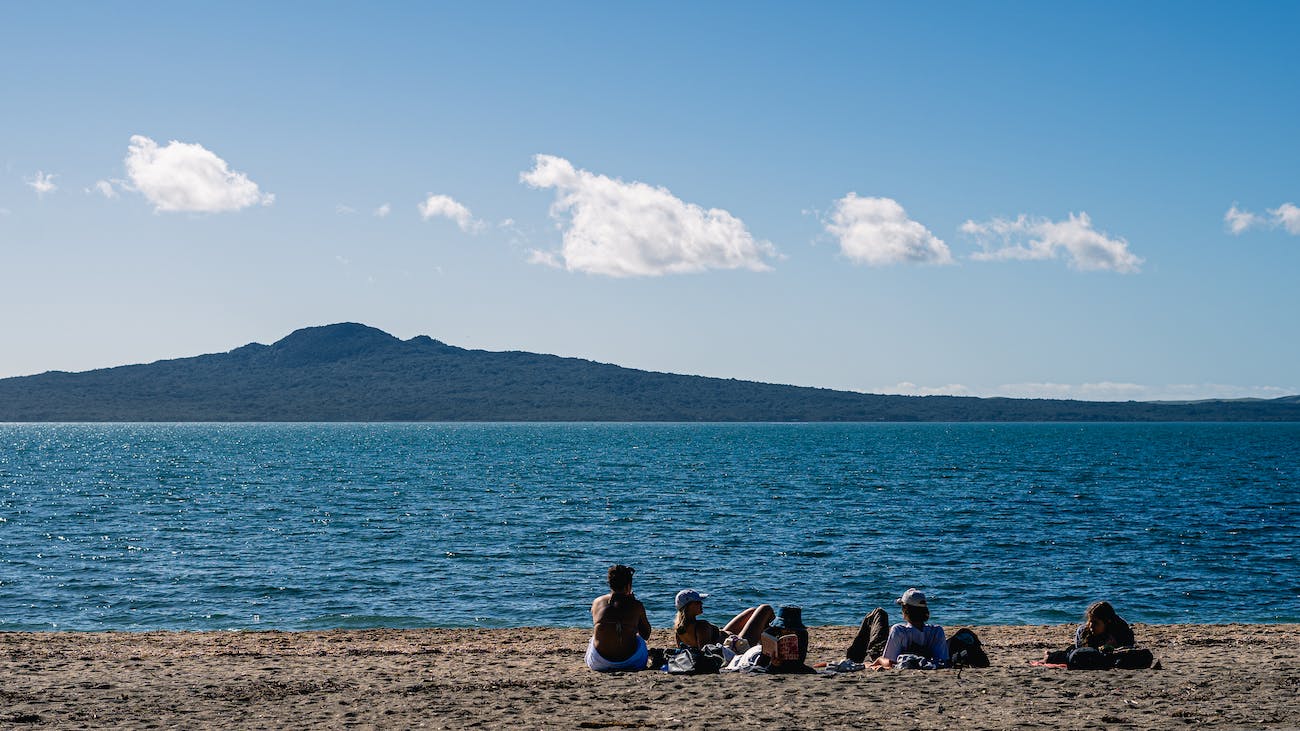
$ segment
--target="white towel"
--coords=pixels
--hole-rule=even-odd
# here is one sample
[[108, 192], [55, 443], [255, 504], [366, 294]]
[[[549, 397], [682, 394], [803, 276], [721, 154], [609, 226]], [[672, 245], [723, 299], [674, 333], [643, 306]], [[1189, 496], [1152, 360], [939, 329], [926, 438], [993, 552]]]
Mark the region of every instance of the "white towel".
[[594, 643], [594, 638], [589, 640], [589, 646], [585, 658], [587, 666], [591, 669], [599, 672], [622, 671], [636, 671], [645, 669], [648, 661], [648, 649], [643, 638], [636, 636], [637, 647], [632, 656], [621, 662], [612, 662], [606, 659], [597, 652]]

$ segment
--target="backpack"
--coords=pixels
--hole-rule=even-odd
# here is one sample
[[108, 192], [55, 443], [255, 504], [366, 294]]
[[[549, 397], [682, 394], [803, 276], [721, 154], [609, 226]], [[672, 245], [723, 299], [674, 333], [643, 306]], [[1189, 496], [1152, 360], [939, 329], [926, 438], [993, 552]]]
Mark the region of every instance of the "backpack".
[[1154, 661], [1154, 657], [1150, 649], [1131, 647], [1117, 648], [1111, 655], [1112, 667], [1119, 669], [1146, 669], [1151, 667]]
[[1114, 668], [1114, 659], [1109, 655], [1093, 647], [1080, 647], [1069, 651], [1067, 655], [1067, 667], [1071, 670], [1101, 670]]
[[671, 674], [687, 675], [708, 674], [715, 674], [719, 672], [724, 663], [724, 658], [720, 653], [716, 654], [691, 647], [682, 647], [674, 651], [668, 651], [667, 672]]
[[956, 631], [947, 641], [950, 664], [954, 667], [986, 668], [990, 666], [990, 661], [977, 635], [969, 628], [963, 628]]

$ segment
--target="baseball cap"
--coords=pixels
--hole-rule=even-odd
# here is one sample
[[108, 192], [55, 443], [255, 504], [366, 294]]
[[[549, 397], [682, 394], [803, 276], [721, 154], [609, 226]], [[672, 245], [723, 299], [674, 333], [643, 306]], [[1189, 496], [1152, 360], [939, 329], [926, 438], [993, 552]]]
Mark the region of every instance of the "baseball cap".
[[692, 602], [702, 601], [710, 595], [691, 589], [686, 589], [677, 593], [675, 601], [676, 608], [680, 610]]
[[897, 604], [904, 606], [924, 607], [928, 608], [927, 601], [925, 594], [916, 588], [910, 588], [904, 592], [901, 598], [895, 600]]

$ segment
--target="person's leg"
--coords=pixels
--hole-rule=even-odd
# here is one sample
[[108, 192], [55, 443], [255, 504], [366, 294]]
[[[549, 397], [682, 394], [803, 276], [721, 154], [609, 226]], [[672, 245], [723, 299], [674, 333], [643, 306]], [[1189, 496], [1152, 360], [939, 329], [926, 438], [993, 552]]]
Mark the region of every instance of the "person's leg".
[[872, 661], [881, 655], [888, 637], [889, 625], [888, 616], [884, 609], [878, 607], [866, 615], [852, 643], [846, 652], [846, 658], [856, 663], [865, 663], [869, 657]]
[[758, 607], [754, 607], [743, 610], [733, 618], [723, 627], [723, 631], [729, 635], [741, 635], [744, 627]]
[[753, 647], [758, 645], [762, 634], [774, 619], [776, 614], [772, 606], [767, 604], [762, 604], [752, 609], [739, 634]]

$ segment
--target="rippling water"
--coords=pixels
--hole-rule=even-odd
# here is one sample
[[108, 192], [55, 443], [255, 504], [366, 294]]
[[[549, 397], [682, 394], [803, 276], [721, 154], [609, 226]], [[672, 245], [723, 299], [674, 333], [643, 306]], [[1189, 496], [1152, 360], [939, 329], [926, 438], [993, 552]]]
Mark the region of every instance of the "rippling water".
[[1148, 622], [1300, 622], [1300, 563], [1295, 559], [1300, 512], [1300, 425], [1214, 424], [627, 425], [444, 424], [118, 425], [0, 425], [0, 630], [282, 628], [448, 626], [587, 625], [590, 600], [604, 590], [604, 568], [616, 561], [637, 567], [636, 589], [657, 625], [670, 624], [673, 593], [688, 586], [712, 593], [706, 614], [716, 621], [754, 602], [801, 604], [809, 624], [851, 623], [912, 585], [926, 589], [938, 623], [1046, 623], [1074, 620], [1093, 598], [1110, 598], [1129, 619]]

